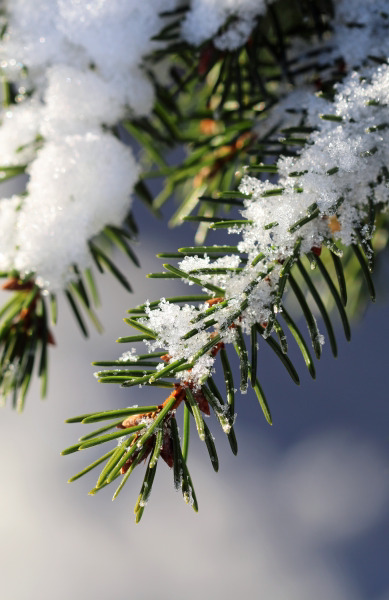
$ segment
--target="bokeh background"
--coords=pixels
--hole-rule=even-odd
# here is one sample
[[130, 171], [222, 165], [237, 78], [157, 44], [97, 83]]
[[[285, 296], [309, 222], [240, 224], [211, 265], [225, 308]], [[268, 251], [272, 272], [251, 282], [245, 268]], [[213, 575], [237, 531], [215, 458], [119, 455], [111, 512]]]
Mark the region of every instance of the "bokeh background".
[[[68, 486], [67, 479], [99, 455], [99, 447], [61, 458], [60, 451], [86, 432], [86, 426], [64, 424], [65, 419], [80, 413], [135, 404], [162, 402], [163, 390], [121, 390], [115, 386], [99, 385], [93, 376], [92, 360], [117, 358], [126, 347], [115, 344], [116, 337], [127, 334], [123, 318], [128, 307], [182, 290], [175, 282], [145, 280], [145, 274], [161, 267], [154, 254], [189, 244], [193, 233], [190, 226], [168, 231], [164, 222], [155, 221], [142, 206], [134, 208], [141, 234], [137, 251], [143, 266], [139, 271], [123, 259], [120, 265], [128, 274], [135, 291], [130, 297], [108, 274], [99, 279], [103, 307], [98, 313], [106, 329], [102, 336], [92, 332], [88, 341], [83, 340], [64, 301], [59, 306], [59, 324], [54, 333], [58, 346], [50, 352], [49, 397], [41, 402], [38, 384], [31, 389], [23, 416], [14, 413], [8, 404], [0, 412], [0, 460], [2, 477], [0, 499], [0, 593], [1, 600], [142, 599], [174, 600], [256, 598], [274, 600], [389, 600], [389, 508], [388, 307], [383, 293], [375, 306], [369, 307], [362, 323], [354, 325], [351, 344], [344, 343], [338, 327], [339, 358], [334, 360], [326, 344], [315, 381], [311, 380], [297, 351], [294, 357], [302, 380], [298, 388], [266, 346], [259, 350], [259, 374], [272, 410], [274, 426], [268, 427], [253, 392], [237, 398], [238, 457], [232, 456], [226, 438], [213, 419], [209, 424], [216, 439], [220, 462], [219, 474], [213, 472], [205, 446], [198, 441], [193, 427], [189, 464], [200, 507], [196, 515], [172, 486], [172, 474], [164, 462], [159, 466], [153, 493], [140, 525], [134, 525], [133, 510], [144, 471], [135, 472], [114, 504], [111, 500], [114, 487], [88, 497], [98, 473], [94, 472]], [[10, 187], [3, 184], [2, 195], [10, 195]]]

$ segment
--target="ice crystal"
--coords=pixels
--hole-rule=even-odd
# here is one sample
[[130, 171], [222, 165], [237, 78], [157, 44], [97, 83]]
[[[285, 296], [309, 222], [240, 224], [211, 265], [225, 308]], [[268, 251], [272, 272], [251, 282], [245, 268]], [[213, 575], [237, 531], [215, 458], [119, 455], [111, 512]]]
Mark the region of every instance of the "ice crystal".
[[130, 350], [125, 352], [119, 357], [119, 361], [124, 362], [135, 362], [139, 359], [136, 353], [137, 352], [135, 348], [133, 348]]

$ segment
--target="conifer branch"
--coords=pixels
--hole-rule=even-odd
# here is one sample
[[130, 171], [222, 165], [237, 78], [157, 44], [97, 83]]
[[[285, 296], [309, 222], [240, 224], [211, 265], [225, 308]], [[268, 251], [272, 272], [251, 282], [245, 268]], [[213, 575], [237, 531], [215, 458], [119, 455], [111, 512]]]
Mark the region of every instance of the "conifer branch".
[[[272, 423], [271, 409], [259, 378], [257, 342], [270, 347], [297, 385], [300, 377], [288, 354], [291, 338], [295, 339], [312, 378], [324, 343], [312, 307], [312, 300], [322, 317], [334, 357], [338, 352], [331, 310], [338, 311], [347, 341], [351, 336], [349, 317], [377, 296], [372, 272], [381, 262], [388, 240], [388, 128], [387, 117], [389, 70], [386, 12], [379, 5], [326, 0], [260, 0], [256, 3], [159, 0], [141, 4], [128, 2], [107, 13], [103, 4], [92, 14], [79, 2], [75, 27], [65, 5], [57, 15], [57, 2], [36, 20], [36, 9], [6, 1], [1, 23], [3, 112], [0, 130], [1, 182], [27, 173], [26, 193], [3, 200], [0, 205], [0, 269], [12, 296], [0, 311], [0, 392], [22, 410], [34, 368], [42, 380], [42, 394], [46, 393], [49, 346], [55, 342], [48, 322], [57, 323], [57, 294], [64, 293], [83, 335], [88, 335], [88, 321], [102, 330], [94, 309], [100, 302], [93, 268], [102, 273], [108, 270], [128, 292], [133, 288], [109, 251], [116, 246], [137, 267], [140, 263], [132, 247], [139, 230], [130, 211], [133, 192], [157, 218], [173, 194], [179, 202], [169, 224], [197, 223], [194, 244], [160, 255], [165, 270], [149, 277], [179, 279], [198, 288], [194, 293], [144, 303], [130, 310], [125, 322], [135, 331], [118, 339], [121, 344], [144, 343], [147, 351], [138, 356], [133, 348], [119, 359], [100, 361], [99, 382], [127, 387], [160, 387], [167, 396], [158, 406], [132, 407], [84, 415], [68, 420], [73, 423], [104, 423], [62, 453], [67, 454], [111, 442], [119, 444], [73, 477], [72, 482], [101, 464], [102, 468], [92, 495], [122, 476], [115, 499], [136, 467], [149, 459], [135, 509], [136, 521], [141, 520], [161, 457], [173, 471], [174, 484], [196, 511], [198, 504], [188, 467], [190, 427], [192, 419], [216, 472], [219, 465], [214, 439], [202, 416], [214, 411], [235, 455], [238, 449], [233, 426], [239, 404], [229, 360], [235, 353], [240, 364], [240, 393], [253, 388], [266, 421]], [[235, 236], [229, 243], [211, 245], [219, 229]], [[214, 366], [222, 370], [226, 388], [220, 392], [212, 377]], [[152, 179], [163, 179], [161, 192], [154, 198], [150, 190]], [[173, 164], [168, 153], [178, 148], [187, 152]], [[293, 295], [299, 314], [290, 314], [287, 294]], [[299, 329], [298, 315], [307, 323], [309, 342]], [[184, 420], [181, 439], [176, 419], [182, 411]], [[148, 17], [139, 21], [137, 10], [144, 10]], [[137, 158], [128, 145], [139, 148], [141, 157]]]
[[[322, 148], [334, 146], [339, 134], [339, 119], [331, 119], [345, 96], [351, 97], [355, 82], [350, 77], [332, 100], [334, 113], [326, 113], [325, 125], [317, 124], [297, 158], [280, 158], [277, 164], [278, 182], [273, 183], [249, 176], [243, 179], [238, 192], [232, 193], [243, 218], [211, 223], [213, 229], [227, 225], [230, 233], [241, 235], [236, 246], [212, 246], [199, 248], [198, 255], [195, 247], [181, 248], [174, 257], [183, 257], [178, 267], [164, 263], [166, 272], [211, 292], [211, 297], [195, 295], [141, 305], [130, 311], [131, 317], [124, 320], [142, 335], [120, 338], [121, 342], [144, 341], [151, 351], [162, 349], [165, 353], [157, 365], [137, 370], [134, 351], [122, 357], [128, 367], [127, 357], [133, 369], [122, 368], [98, 372], [99, 382], [119, 384], [123, 387], [158, 385], [169, 385], [169, 378], [177, 378], [174, 390], [163, 404], [143, 422], [145, 429], [128, 439], [131, 447], [124, 456], [130, 458], [141, 452], [152, 453], [154, 466], [158, 455], [157, 438], [151, 436], [164, 417], [165, 433], [174, 449], [178, 443], [174, 429], [169, 429], [173, 416], [184, 399], [187, 403], [183, 444], [187, 458], [188, 417], [193, 416], [200, 439], [206, 442], [213, 466], [218, 466], [216, 450], [200, 413], [213, 409], [227, 434], [234, 437], [235, 397], [233, 377], [225, 345], [231, 344], [240, 360], [240, 391], [245, 394], [249, 381], [257, 397], [266, 421], [272, 424], [270, 407], [257, 375], [256, 360], [257, 333], [266, 340], [297, 383], [299, 379], [295, 368], [288, 357], [288, 340], [279, 320], [280, 316], [297, 342], [309, 372], [315, 379], [316, 369], [308, 344], [283, 302], [288, 283], [306, 321], [314, 353], [319, 360], [324, 340], [295, 275], [300, 274], [323, 316], [334, 355], [338, 353], [334, 330], [316, 285], [301, 259], [306, 255], [316, 265], [339, 311], [346, 339], [350, 340], [350, 326], [344, 307], [347, 303], [347, 283], [342, 261], [343, 249], [339, 242], [349, 243], [355, 255], [373, 301], [374, 288], [369, 268], [373, 267], [371, 239], [374, 229], [371, 221], [371, 195], [356, 197], [352, 184], [356, 171], [344, 168], [344, 161], [353, 164], [355, 170], [369, 172], [365, 190], [376, 190], [380, 184], [383, 165], [364, 150], [359, 140], [356, 152], [352, 146], [353, 135], [361, 139], [360, 126], [352, 116], [353, 112], [371, 111], [366, 99], [375, 95], [381, 84], [382, 73], [376, 73], [359, 86], [359, 98], [354, 106], [348, 102], [349, 123], [342, 125], [350, 140], [350, 156], [343, 155], [341, 161], [331, 169], [327, 169], [330, 156]], [[226, 386], [226, 404], [222, 401], [223, 395], [210, 380], [219, 353]], [[172, 453], [176, 485], [185, 486], [177, 474], [184, 472], [182, 452]], [[332, 258], [338, 288], [321, 258], [322, 254]], [[323, 200], [332, 189], [333, 179], [339, 172], [343, 179], [337, 182], [332, 204]], [[118, 463], [113, 472], [116, 477], [125, 462], [118, 450]], [[371, 146], [370, 131], [365, 134], [364, 144]], [[312, 204], [313, 183], [317, 184], [316, 201]], [[96, 488], [111, 481], [112, 475], [107, 480], [99, 479]], [[135, 507], [136, 521], [140, 518], [139, 503]], [[269, 226], [270, 215], [277, 215], [277, 220]], [[141, 415], [131, 418], [131, 424], [138, 423]], [[147, 359], [142, 354], [142, 366], [147, 367]], [[247, 345], [244, 333], [253, 338]], [[149, 482], [150, 475], [147, 469], [144, 481]], [[126, 427], [130, 422], [123, 421], [120, 427]], [[374, 118], [382, 118], [378, 110]], [[269, 168], [271, 176], [276, 169]], [[262, 177], [264, 167], [257, 176]]]

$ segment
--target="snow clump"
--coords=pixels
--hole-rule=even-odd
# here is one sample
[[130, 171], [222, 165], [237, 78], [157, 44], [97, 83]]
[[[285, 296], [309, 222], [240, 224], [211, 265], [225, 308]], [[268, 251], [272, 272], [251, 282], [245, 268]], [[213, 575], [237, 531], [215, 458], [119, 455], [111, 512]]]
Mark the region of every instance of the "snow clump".
[[176, 8], [177, 0], [97, 0], [86, 3], [75, 0], [38, 0], [32, 4], [29, 0], [10, 0], [5, 2], [6, 32], [0, 43], [0, 62], [3, 75], [17, 88], [17, 104], [6, 107], [0, 116], [0, 165], [4, 167], [25, 166], [29, 179], [25, 197], [2, 200], [0, 204], [1, 264], [3, 269], [17, 268], [22, 273], [36, 272], [38, 283], [52, 291], [60, 289], [73, 277], [72, 265], [76, 263], [82, 268], [92, 264], [87, 242], [108, 224], [120, 226], [131, 205], [131, 193], [139, 175], [139, 168], [130, 149], [119, 141], [111, 130], [125, 115], [140, 116], [150, 114], [154, 101], [154, 89], [143, 68], [143, 58], [158, 45], [151, 38], [159, 32], [165, 23], [158, 13]]
[[[259, 16], [266, 12], [268, 3], [263, 0], [193, 0], [182, 25], [182, 37], [191, 44], [197, 46], [212, 38], [215, 47], [222, 51], [227, 50], [235, 50], [247, 42]], [[219, 31], [229, 19], [230, 21], [224, 31]]]

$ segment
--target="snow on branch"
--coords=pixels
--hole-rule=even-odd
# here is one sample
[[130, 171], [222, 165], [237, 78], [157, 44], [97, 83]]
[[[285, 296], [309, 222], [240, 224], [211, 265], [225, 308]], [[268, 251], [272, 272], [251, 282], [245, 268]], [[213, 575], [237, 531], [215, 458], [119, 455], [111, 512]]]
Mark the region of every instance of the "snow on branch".
[[[70, 479], [74, 481], [106, 460], [91, 495], [124, 475], [113, 497], [116, 498], [133, 470], [143, 460], [150, 456], [135, 513], [139, 522], [150, 494], [159, 455], [173, 470], [175, 487], [181, 488], [185, 499], [197, 511], [197, 502], [187, 464], [191, 415], [195, 421], [199, 437], [206, 444], [213, 468], [219, 469], [214, 440], [200, 412], [209, 415], [212, 408], [236, 455], [234, 379], [225, 346], [232, 345], [240, 359], [240, 392], [246, 393], [250, 381], [267, 421], [272, 424], [271, 413], [257, 376], [257, 339], [264, 339], [278, 356], [296, 384], [300, 379], [287, 353], [287, 338], [278, 319], [280, 315], [297, 341], [311, 376], [315, 378], [315, 369], [308, 346], [282, 302], [288, 280], [307, 323], [314, 352], [319, 359], [324, 339], [292, 269], [295, 264], [323, 317], [334, 356], [338, 350], [329, 315], [301, 259], [307, 255], [313, 266], [318, 266], [339, 310], [347, 340], [351, 336], [346, 312], [347, 292], [342, 262], [342, 246], [351, 246], [374, 299], [374, 288], [370, 275], [373, 259], [371, 243], [376, 213], [388, 210], [389, 142], [387, 115], [389, 100], [388, 30], [389, 1], [341, 0], [323, 3], [324, 33], [311, 20], [305, 39], [283, 38], [279, 63], [298, 62], [293, 77], [281, 68], [269, 83], [275, 97], [252, 126], [260, 154], [263, 145], [270, 164], [247, 164], [238, 190], [209, 194], [198, 201], [239, 206], [238, 218], [217, 219], [200, 212], [195, 218], [214, 229], [225, 229], [233, 237], [231, 245], [182, 248], [170, 257], [180, 259], [178, 265], [164, 264], [165, 272], [154, 276], [180, 279], [203, 292], [145, 303], [129, 311], [126, 321], [137, 333], [120, 338], [117, 342], [131, 344], [144, 341], [148, 352], [139, 356], [133, 347], [116, 360], [94, 363], [104, 369], [95, 373], [100, 382], [130, 387], [157, 386], [171, 390], [160, 406], [132, 407], [81, 415], [68, 420], [73, 423], [109, 422], [62, 452], [68, 454], [113, 440], [118, 445]], [[269, 1], [193, 0], [190, 4], [176, 3], [182, 17], [180, 35], [192, 45], [215, 46], [221, 54], [232, 51], [239, 72], [240, 56], [234, 51], [242, 45], [249, 46], [251, 32], [260, 19], [277, 6]], [[61, 144], [79, 137], [81, 133], [62, 131], [61, 110], [52, 105], [52, 118], [39, 133], [47, 138], [36, 163], [54, 140], [52, 132], [61, 130]], [[338, 281], [339, 293], [319, 256], [323, 247], [329, 247]], [[226, 388], [226, 403], [211, 376], [219, 355]], [[80, 118], [90, 137], [88, 109], [80, 94]], [[180, 405], [184, 405], [184, 422], [181, 442], [175, 416]], [[51, 64], [47, 69], [47, 81], [61, 85], [62, 80]], [[96, 127], [110, 123], [96, 105], [94, 115], [100, 115]], [[103, 70], [95, 56], [90, 81]], [[51, 100], [47, 90], [42, 110], [46, 112]], [[321, 91], [318, 95], [312, 92], [313, 80]], [[301, 66], [297, 58], [303, 55], [309, 61]], [[250, 359], [246, 341], [249, 337], [251, 345]], [[282, 138], [276, 135], [282, 121]]]
[[[154, 88], [145, 70], [146, 57], [167, 42], [152, 39], [169, 23], [169, 14], [182, 11], [181, 37], [190, 44], [199, 45], [210, 39], [219, 50], [231, 51], [246, 43], [255, 24], [268, 8], [270, 2], [247, 0], [193, 0], [188, 6], [179, 0], [115, 0], [83, 3], [58, 0], [41, 0], [32, 4], [27, 0], [5, 1], [4, 32], [0, 45], [1, 69], [4, 77], [17, 87], [16, 103], [4, 107], [0, 130], [0, 163], [3, 168], [19, 167], [28, 174], [27, 195], [2, 201], [0, 207], [0, 269], [36, 274], [39, 285], [52, 291], [62, 288], [74, 275], [74, 263], [83, 268], [92, 264], [87, 241], [100, 232], [107, 223], [119, 227], [131, 204], [130, 197], [140, 172], [131, 150], [118, 141], [113, 128], [125, 115], [140, 116], [150, 114], [154, 103]], [[381, 57], [388, 55], [388, 1], [369, 2], [339, 0], [335, 5], [334, 34], [331, 43], [335, 57], [343, 56], [349, 67], [361, 64], [370, 55]], [[330, 187], [326, 182], [327, 201], [321, 194], [321, 206], [332, 201]], [[342, 127], [337, 144], [341, 155], [341, 136], [351, 135]], [[308, 174], [304, 179], [305, 198], [311, 185]], [[340, 176], [334, 176], [331, 181], [334, 188]], [[286, 191], [280, 200], [285, 201], [290, 192]], [[319, 135], [325, 136], [325, 129], [321, 127]], [[316, 149], [321, 143], [315, 138]]]
[[39, 285], [54, 290], [61, 289], [73, 276], [71, 266], [77, 263], [82, 269], [92, 263], [86, 242], [108, 225], [120, 226], [130, 207], [130, 197], [140, 171], [130, 148], [119, 142], [111, 128], [127, 114], [138, 116], [150, 114], [154, 101], [154, 88], [142, 67], [143, 57], [158, 46], [151, 38], [160, 31], [163, 22], [158, 13], [175, 7], [175, 0], [137, 2], [125, 0], [85, 3], [44, 0], [33, 3], [23, 0], [6, 2], [6, 31], [0, 45], [2, 75], [17, 85], [16, 104], [5, 106], [0, 133], [0, 162], [2, 167], [26, 165], [29, 178], [26, 197], [3, 200], [0, 205], [0, 270], [16, 269], [23, 273], [37, 273]]
[[197, 46], [210, 39], [219, 50], [235, 50], [246, 43], [254, 27], [258, 17], [265, 14], [268, 3], [264, 0], [193, 0], [182, 26], [182, 36], [190, 43]]
[[[177, 374], [180, 379], [198, 384], [211, 373], [214, 361], [212, 354], [203, 350], [210, 338], [209, 327], [213, 327], [222, 342], [235, 342], [235, 326], [239, 325], [248, 334], [255, 323], [270, 323], [275, 311], [282, 311], [281, 301], [286, 279], [294, 262], [301, 256], [312, 251], [318, 253], [324, 244], [340, 254], [335, 242], [347, 245], [358, 243], [360, 235], [368, 243], [373, 232], [367, 216], [371, 210], [387, 208], [389, 197], [388, 179], [389, 137], [386, 120], [389, 101], [389, 66], [382, 66], [360, 73], [354, 72], [339, 86], [333, 102], [319, 100], [313, 95], [306, 109], [307, 123], [316, 130], [305, 138], [306, 144], [297, 158], [281, 157], [272, 170], [278, 173], [278, 182], [262, 181], [246, 174], [238, 190], [245, 199], [239, 223], [228, 228], [230, 234], [240, 236], [236, 249], [247, 256], [247, 264], [239, 268], [240, 258], [235, 252], [213, 260], [211, 251], [202, 256], [186, 256], [179, 264], [179, 275], [190, 284], [197, 283], [206, 291], [219, 291], [220, 302], [210, 309], [208, 302], [198, 308], [188, 305], [181, 307], [162, 299], [159, 305], [145, 308], [146, 319], [138, 321], [151, 330], [153, 338], [145, 341], [152, 352], [163, 347], [170, 357], [171, 363], [186, 362], [189, 368]], [[214, 228], [230, 226], [228, 221], [214, 224]], [[214, 247], [221, 252], [224, 247]], [[327, 111], [319, 113], [317, 108]]]

